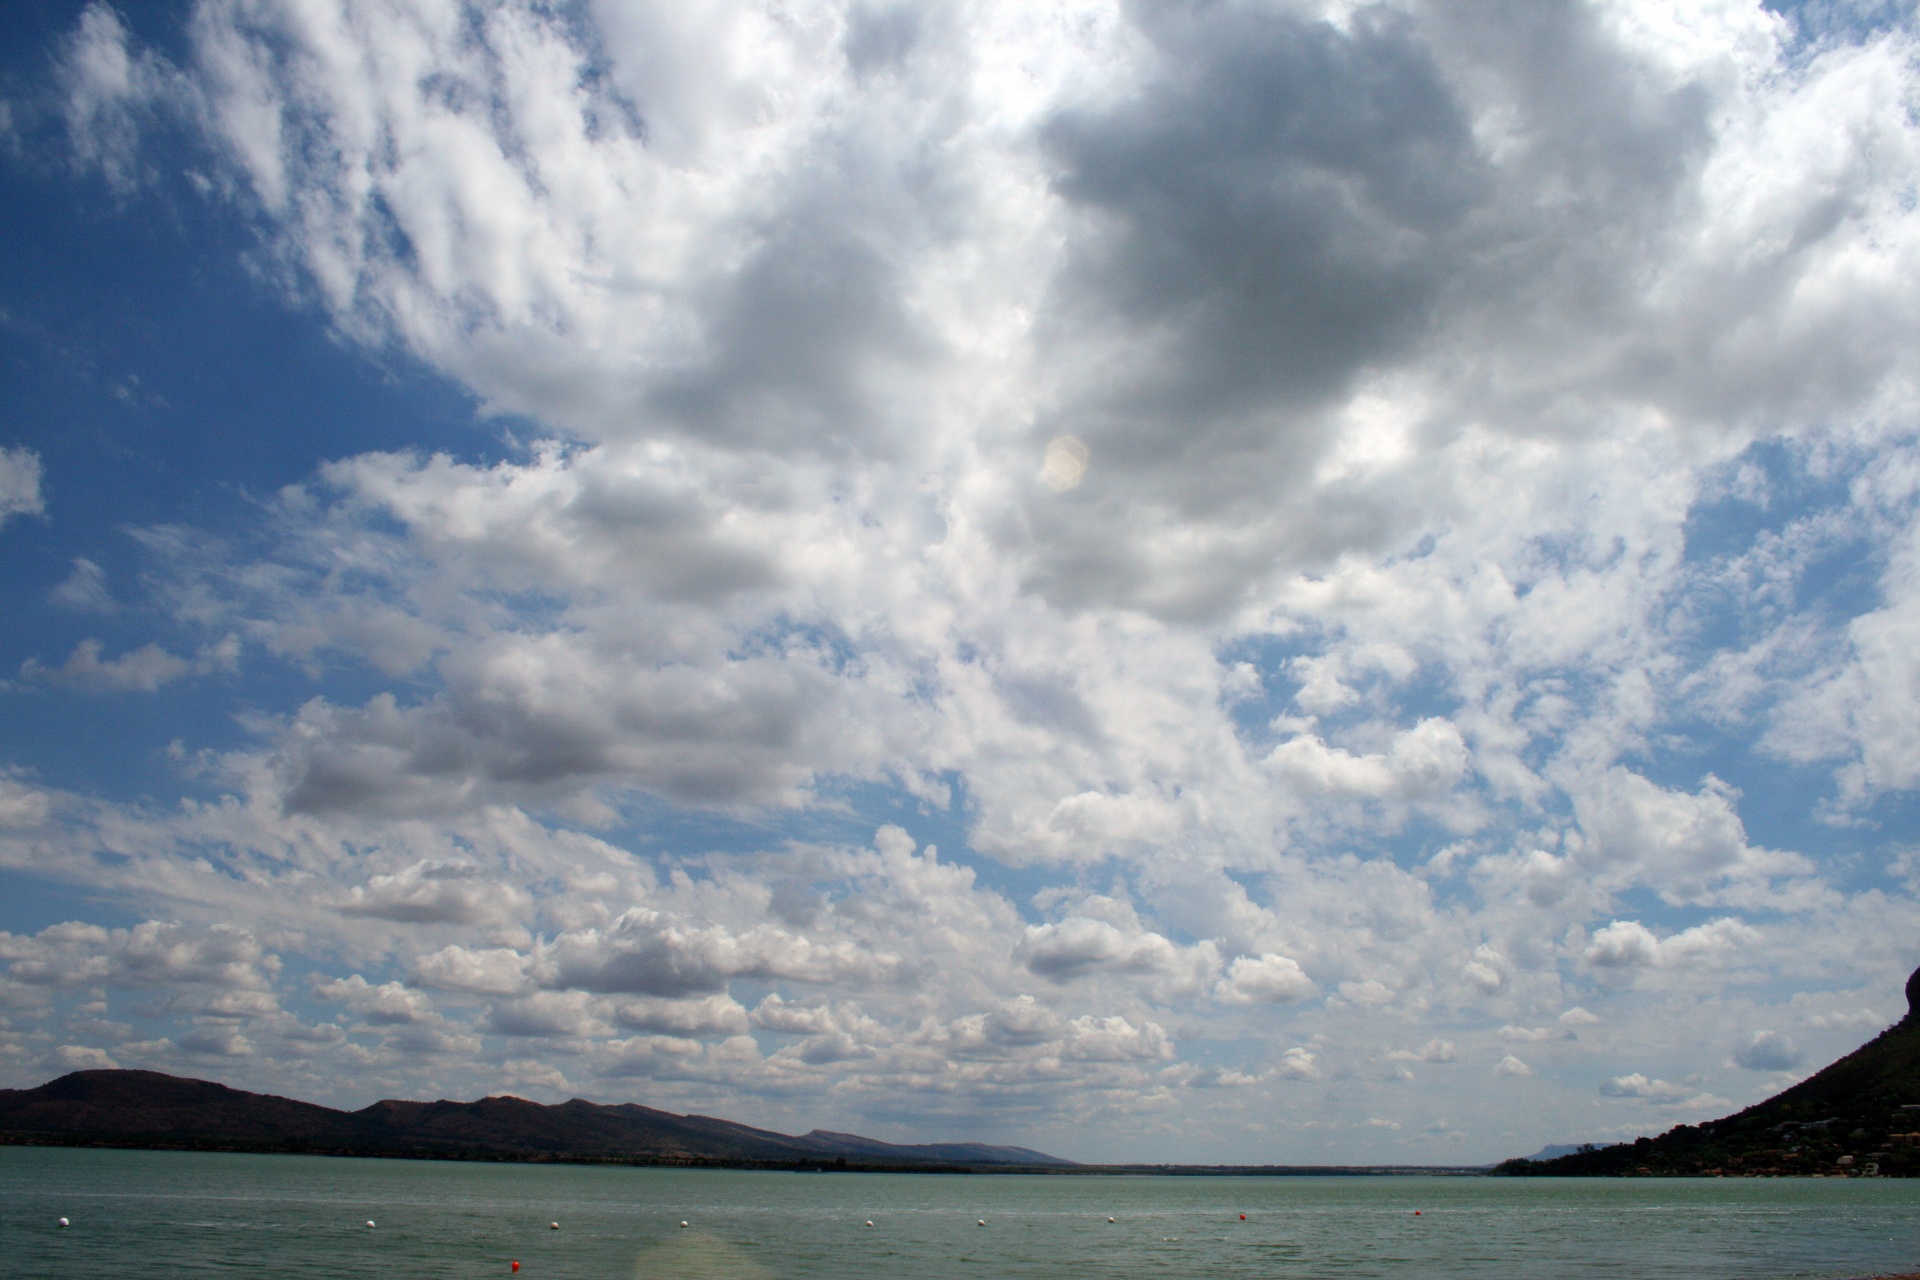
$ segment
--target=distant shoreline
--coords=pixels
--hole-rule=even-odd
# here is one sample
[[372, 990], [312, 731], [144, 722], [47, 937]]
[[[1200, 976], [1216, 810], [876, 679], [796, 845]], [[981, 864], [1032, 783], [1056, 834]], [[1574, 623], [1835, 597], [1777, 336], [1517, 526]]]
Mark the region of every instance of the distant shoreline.
[[1043, 1176], [1252, 1177], [1372, 1177], [1389, 1176], [1490, 1177], [1492, 1166], [1340, 1165], [1196, 1165], [1148, 1164], [1048, 1166], [993, 1164], [989, 1165], [825, 1160], [764, 1160], [580, 1153], [572, 1154], [483, 1149], [451, 1150], [443, 1148], [330, 1148], [289, 1144], [258, 1144], [212, 1140], [167, 1142], [141, 1138], [111, 1139], [98, 1136], [0, 1132], [0, 1146], [111, 1150], [138, 1150], [230, 1154], [317, 1156], [346, 1159], [386, 1159], [447, 1162], [725, 1170], [804, 1173], [886, 1173]]

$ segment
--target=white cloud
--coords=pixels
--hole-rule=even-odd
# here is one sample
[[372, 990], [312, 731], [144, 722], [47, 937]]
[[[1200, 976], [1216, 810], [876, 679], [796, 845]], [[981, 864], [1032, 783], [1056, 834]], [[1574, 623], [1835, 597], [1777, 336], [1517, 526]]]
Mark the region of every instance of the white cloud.
[[1878, 1030], [1887, 1026], [1887, 1020], [1869, 1009], [1837, 1011], [1813, 1015], [1807, 1020], [1810, 1027], [1822, 1030], [1833, 1028], [1852, 1030]]
[[[376, 358], [418, 360], [513, 425], [490, 464], [399, 451], [338, 459], [263, 504], [247, 538], [142, 528], [138, 574], [77, 561], [54, 600], [131, 617], [139, 590], [181, 630], [112, 656], [98, 640], [21, 669], [29, 682], [209, 697], [189, 676], [294, 670], [312, 685], [242, 684], [248, 742], [169, 757], [194, 776], [185, 804], [116, 805], [0, 776], [0, 862], [177, 914], [180, 924], [5, 939], [10, 1000], [33, 1012], [102, 988], [190, 993], [164, 1037], [117, 1060], [328, 1063], [307, 1077], [653, 1092], [670, 1103], [916, 1125], [1011, 1115], [1114, 1153], [1164, 1115], [1173, 1142], [1247, 1144], [1267, 1084], [1317, 1094], [1348, 1142], [1375, 1110], [1364, 1055], [1439, 1064], [1551, 1041], [1553, 1071], [1699, 1018], [1698, 1088], [1620, 1076], [1617, 1096], [1699, 1105], [1752, 1025], [1725, 1011], [1726, 975], [1847, 985], [1846, 1000], [1885, 1005], [1912, 892], [1856, 884], [1737, 789], [1741, 763], [1689, 750], [1700, 722], [1836, 792], [1828, 816], [1849, 822], [1920, 777], [1913, 735], [1914, 391], [1920, 380], [1915, 72], [1906, 35], [1799, 45], [1756, 8], [1551, 7], [1525, 38], [1475, 5], [1426, 2], [1330, 24], [1285, 7], [929, 4], [898, 29], [847, 3], [553, 6], [203, 0], [168, 63], [95, 3], [56, 54], [73, 156], [133, 200], [162, 177], [142, 131], [165, 128], [260, 236], [253, 262]], [[1712, 549], [1715, 502], [1780, 512], [1810, 477], [1848, 495], [1724, 554]], [[1522, 1062], [1449, 1085], [1446, 1112], [1493, 1156]], [[277, 1019], [272, 954], [300, 952], [319, 971], [331, 1032]], [[1859, 544], [1875, 601], [1815, 606], [1820, 548]], [[37, 454], [0, 451], [0, 519], [43, 509]], [[1712, 917], [1680, 930], [1643, 924], [1645, 894]], [[893, 821], [864, 849], [819, 841], [822, 824]], [[1809, 1061], [1863, 1026], [1794, 1022]], [[944, 858], [903, 830], [924, 822], [966, 843]], [[1526, 1089], [1567, 1106], [1574, 1086], [1539, 1076]]]
[[373, 1026], [409, 1025], [433, 1020], [432, 1006], [425, 995], [394, 981], [374, 986], [356, 973], [345, 979], [318, 981], [313, 986], [314, 997], [323, 1001], [341, 1001]]
[[1804, 1054], [1791, 1038], [1774, 1030], [1762, 1029], [1747, 1037], [1736, 1047], [1733, 1057], [1736, 1064], [1746, 1069], [1760, 1071], [1790, 1071], [1801, 1065], [1804, 1060]]
[[1233, 1002], [1292, 1003], [1308, 999], [1319, 993], [1319, 989], [1295, 960], [1280, 954], [1270, 952], [1257, 956], [1239, 956], [1232, 962], [1217, 989], [1218, 998]]
[[1581, 825], [1593, 843], [1586, 857], [1600, 863], [1631, 862], [1640, 881], [1656, 885], [1673, 901], [1699, 901], [1707, 898], [1709, 886], [1720, 880], [1799, 874], [1812, 869], [1806, 857], [1751, 847], [1734, 806], [1739, 793], [1709, 774], [1696, 795], [1666, 790], [1624, 768], [1610, 769], [1592, 795], [1580, 802]]
[[0, 775], [0, 828], [21, 828], [34, 827], [46, 822], [53, 809], [52, 797], [46, 792], [13, 778]]
[[107, 613], [114, 609], [114, 600], [107, 586], [105, 572], [96, 562], [82, 557], [76, 557], [73, 562], [73, 572], [52, 590], [49, 598], [64, 607], [85, 612]]
[[1280, 1056], [1276, 1065], [1276, 1072], [1283, 1078], [1303, 1080], [1318, 1080], [1322, 1075], [1315, 1054], [1303, 1047], [1295, 1046], [1287, 1049]]
[[478, 924], [513, 920], [529, 905], [529, 896], [517, 887], [491, 879], [473, 864], [421, 861], [406, 867], [397, 873], [373, 876], [366, 884], [352, 887], [339, 909], [348, 914], [374, 917], [404, 923]]
[[509, 995], [519, 992], [527, 985], [527, 957], [507, 947], [476, 951], [454, 944], [418, 959], [413, 964], [411, 980], [427, 987], [480, 994]]
[[168, 986], [186, 984], [216, 988], [265, 990], [281, 965], [277, 956], [265, 951], [250, 930], [228, 924], [199, 927], [150, 920], [130, 929], [109, 929], [77, 922], [57, 924], [32, 935], [0, 934], [0, 960], [7, 961], [9, 976], [17, 982], [73, 987], [105, 982], [135, 986]]
[[0, 526], [4, 526], [14, 515], [39, 515], [45, 510], [41, 489], [42, 465], [39, 455], [33, 450], [22, 447], [0, 448]]
[[24, 678], [94, 692], [154, 692], [189, 675], [232, 669], [238, 658], [238, 639], [231, 637], [205, 646], [193, 660], [182, 658], [153, 642], [110, 659], [102, 659], [103, 645], [92, 638], [81, 640], [60, 667], [48, 667], [31, 657], [22, 664], [21, 673]]
[[1667, 1106], [1685, 1103], [1695, 1098], [1699, 1091], [1692, 1087], [1659, 1079], [1652, 1079], [1641, 1073], [1637, 1072], [1624, 1076], [1616, 1077], [1603, 1082], [1599, 1087], [1600, 1094], [1607, 1097], [1644, 1100], [1655, 1105]]
[[1014, 955], [1033, 973], [1059, 981], [1096, 970], [1138, 973], [1170, 973], [1191, 966], [1197, 960], [1203, 971], [1217, 967], [1217, 959], [1208, 952], [1192, 957], [1159, 933], [1146, 932], [1130, 936], [1106, 921], [1077, 916], [1027, 929]]
[[61, 1045], [54, 1052], [62, 1066], [70, 1070], [118, 1069], [121, 1065], [105, 1051], [95, 1047], [75, 1045]]
[[723, 926], [683, 919], [643, 906], [625, 912], [604, 929], [570, 931], [539, 947], [531, 960], [531, 971], [543, 986], [603, 993], [680, 997], [722, 990], [735, 976], [821, 982], [883, 978], [902, 967], [897, 955], [867, 952], [849, 942], [818, 943], [806, 936], [764, 926], [737, 934]]
[[1661, 939], [1638, 921], [1614, 921], [1595, 932], [1582, 957], [1590, 964], [1605, 969], [1666, 968], [1691, 968], [1719, 963], [1740, 948], [1758, 941], [1761, 935], [1753, 928], [1733, 918], [1719, 918]]

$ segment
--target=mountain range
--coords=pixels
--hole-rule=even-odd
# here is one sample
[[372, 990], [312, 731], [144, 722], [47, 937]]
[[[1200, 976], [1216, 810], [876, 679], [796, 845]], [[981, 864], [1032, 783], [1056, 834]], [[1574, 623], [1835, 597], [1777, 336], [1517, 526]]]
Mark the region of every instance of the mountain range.
[[[631, 1103], [608, 1105], [577, 1099], [551, 1106], [503, 1095], [470, 1102], [384, 1100], [353, 1112], [150, 1071], [85, 1069], [26, 1090], [0, 1089], [0, 1143], [73, 1145], [479, 1159], [822, 1169], [1022, 1169], [1210, 1173], [1364, 1173], [1390, 1170], [1352, 1167], [1085, 1166], [1023, 1147], [965, 1143], [903, 1145], [818, 1129], [795, 1137], [706, 1116], [676, 1114]], [[1920, 969], [1907, 982], [1907, 1016], [1862, 1047], [1772, 1098], [1730, 1116], [1617, 1145], [1544, 1148], [1536, 1156], [1506, 1161], [1492, 1172], [1520, 1176], [1698, 1176], [1835, 1175], [1920, 1176]]]
[[83, 1070], [26, 1090], [0, 1090], [0, 1143], [294, 1152], [451, 1158], [822, 1168], [945, 1168], [1074, 1167], [1073, 1162], [1021, 1147], [966, 1143], [900, 1145], [820, 1129], [795, 1137], [705, 1116], [680, 1115], [635, 1104], [602, 1105], [579, 1099], [549, 1106], [506, 1095], [469, 1102], [384, 1100], [352, 1113], [277, 1096], [240, 1091], [217, 1083], [139, 1070]]
[[1920, 1176], [1920, 969], [1907, 980], [1908, 1014], [1864, 1046], [1775, 1096], [1731, 1116], [1694, 1125], [1684, 1124], [1658, 1136], [1610, 1146], [1586, 1146], [1553, 1157], [1510, 1160], [1495, 1168], [1496, 1173], [1525, 1176], [1732, 1176], [1837, 1175]]

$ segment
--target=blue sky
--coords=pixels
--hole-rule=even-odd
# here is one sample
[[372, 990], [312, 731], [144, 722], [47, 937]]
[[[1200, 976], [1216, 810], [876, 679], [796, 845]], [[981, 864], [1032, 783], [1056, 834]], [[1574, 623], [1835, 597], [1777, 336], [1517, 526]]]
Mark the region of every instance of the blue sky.
[[172, 5], [13, 4], [0, 32], [0, 1085], [117, 1063], [357, 1106], [381, 1096], [583, 1096], [896, 1138], [1013, 1140], [1083, 1159], [1455, 1162], [1661, 1130], [1766, 1096], [1894, 1021], [1914, 964], [1920, 665], [1916, 56], [1909, 5], [1546, 3], [1508, 16], [1444, 2], [799, 6], [203, 0]]

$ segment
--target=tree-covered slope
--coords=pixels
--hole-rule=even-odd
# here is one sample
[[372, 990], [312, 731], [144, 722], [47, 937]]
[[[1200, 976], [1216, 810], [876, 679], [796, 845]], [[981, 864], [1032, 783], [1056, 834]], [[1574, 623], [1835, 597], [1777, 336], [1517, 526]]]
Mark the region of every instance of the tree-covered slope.
[[1920, 973], [1918, 969], [1907, 981], [1908, 1014], [1864, 1046], [1776, 1096], [1723, 1119], [1678, 1127], [1660, 1136], [1614, 1146], [1590, 1148], [1549, 1160], [1510, 1160], [1495, 1171], [1503, 1174], [1584, 1176], [1877, 1174], [1883, 1176], [1920, 1176]]

